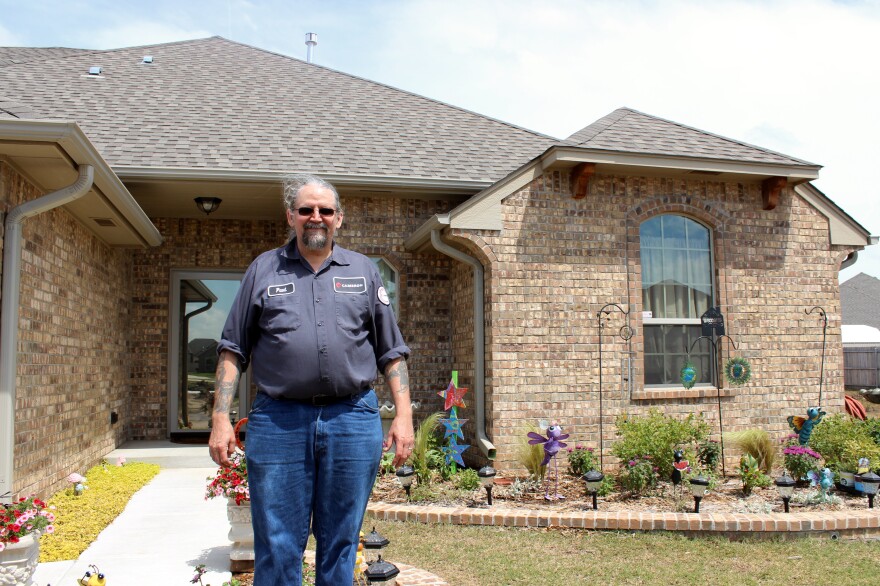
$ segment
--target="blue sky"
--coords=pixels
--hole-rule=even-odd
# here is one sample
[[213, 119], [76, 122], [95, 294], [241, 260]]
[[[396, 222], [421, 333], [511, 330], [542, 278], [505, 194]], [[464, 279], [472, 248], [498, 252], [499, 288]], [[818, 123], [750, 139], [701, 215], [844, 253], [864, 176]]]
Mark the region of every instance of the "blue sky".
[[[871, 232], [880, 235], [880, 189], [869, 173], [875, 168], [879, 153], [880, 119], [875, 106], [880, 90], [880, 1], [800, 0], [796, 1], [556, 0], [551, 3], [528, 0], [291, 1], [223, 0], [213, 1], [42, 1], [0, 0], [0, 46], [59, 46], [104, 49], [217, 35], [298, 58], [305, 58], [304, 33], [319, 34], [314, 62], [439, 100], [556, 137], [565, 137], [621, 105], [824, 165], [816, 185]], [[880, 244], [861, 253], [856, 265], [842, 274], [843, 280], [862, 271], [880, 278]]]

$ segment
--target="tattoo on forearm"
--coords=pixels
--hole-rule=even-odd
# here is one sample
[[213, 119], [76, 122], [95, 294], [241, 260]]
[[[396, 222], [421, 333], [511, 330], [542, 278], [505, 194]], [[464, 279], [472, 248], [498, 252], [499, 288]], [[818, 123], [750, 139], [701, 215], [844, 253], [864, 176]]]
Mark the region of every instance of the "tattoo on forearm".
[[390, 380], [394, 378], [399, 378], [399, 387], [397, 392], [402, 394], [410, 392], [408, 369], [405, 361], [401, 360], [400, 362], [391, 367], [385, 375], [390, 385]]
[[233, 381], [225, 381], [227, 370], [226, 366], [221, 363], [218, 367], [216, 375], [215, 389], [214, 412], [228, 414], [231, 408], [237, 389], [240, 376], [240, 371], [236, 368], [232, 367]]

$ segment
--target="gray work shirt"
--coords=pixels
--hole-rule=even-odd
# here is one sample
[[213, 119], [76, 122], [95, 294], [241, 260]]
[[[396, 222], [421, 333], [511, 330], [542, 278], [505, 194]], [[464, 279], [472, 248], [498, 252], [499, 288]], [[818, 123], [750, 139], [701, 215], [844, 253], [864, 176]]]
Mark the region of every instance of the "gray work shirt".
[[260, 254], [247, 269], [223, 330], [217, 352], [230, 351], [239, 356], [242, 372], [252, 363], [253, 380], [258, 389], [275, 398], [305, 399], [317, 395], [343, 396], [370, 388], [377, 375], [392, 360], [409, 355], [410, 350], [404, 343], [377, 269], [369, 258], [334, 244], [331, 255], [316, 272], [300, 254], [294, 238], [286, 246]]

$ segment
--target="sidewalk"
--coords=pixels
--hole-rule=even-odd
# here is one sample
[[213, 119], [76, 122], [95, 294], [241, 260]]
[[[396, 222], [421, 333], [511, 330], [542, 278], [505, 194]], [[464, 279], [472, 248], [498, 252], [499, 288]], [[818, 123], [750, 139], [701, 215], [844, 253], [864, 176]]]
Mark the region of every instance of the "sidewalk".
[[125, 456], [126, 460], [161, 464], [162, 469], [156, 477], [133, 497], [124, 510], [81, 555], [78, 560], [39, 564], [33, 580], [36, 586], [66, 586], [77, 583], [91, 564], [97, 566], [112, 586], [149, 586], [155, 584], [188, 584], [194, 575], [195, 566], [205, 564], [208, 571], [202, 578], [203, 583], [220, 586], [231, 578], [229, 556], [231, 544], [227, 538], [229, 527], [226, 517], [226, 503], [224, 499], [204, 500], [205, 479], [217, 469], [208, 455], [207, 445], [196, 446], [157, 442], [130, 442], [109, 453], [105, 458], [112, 463], [119, 456]]

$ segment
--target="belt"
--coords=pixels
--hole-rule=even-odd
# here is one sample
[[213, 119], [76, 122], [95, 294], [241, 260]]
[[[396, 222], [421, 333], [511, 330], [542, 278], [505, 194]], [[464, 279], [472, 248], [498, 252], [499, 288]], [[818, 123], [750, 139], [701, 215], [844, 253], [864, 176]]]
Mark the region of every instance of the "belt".
[[[315, 406], [326, 406], [340, 402], [349, 400], [356, 395], [360, 395], [363, 391], [342, 396], [332, 395], [317, 395], [305, 398], [290, 398], [286, 397], [272, 398], [276, 400], [292, 402]], [[266, 394], [262, 391], [258, 391], [259, 394]]]

